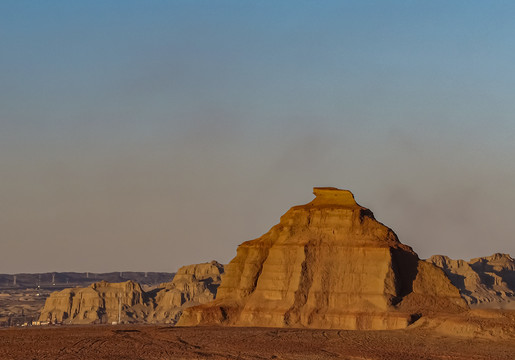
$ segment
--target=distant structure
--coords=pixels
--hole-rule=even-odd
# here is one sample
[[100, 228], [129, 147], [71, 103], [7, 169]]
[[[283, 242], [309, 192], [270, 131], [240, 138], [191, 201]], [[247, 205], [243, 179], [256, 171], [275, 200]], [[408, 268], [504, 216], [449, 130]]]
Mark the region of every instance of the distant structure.
[[118, 297], [118, 324], [122, 323], [121, 322], [121, 295], [119, 292]]
[[16, 286], [17, 278], [16, 280], [16, 275], [14, 275], [13, 278], [13, 286]]
[[55, 285], [55, 273], [53, 273], [52, 276], [52, 285]]

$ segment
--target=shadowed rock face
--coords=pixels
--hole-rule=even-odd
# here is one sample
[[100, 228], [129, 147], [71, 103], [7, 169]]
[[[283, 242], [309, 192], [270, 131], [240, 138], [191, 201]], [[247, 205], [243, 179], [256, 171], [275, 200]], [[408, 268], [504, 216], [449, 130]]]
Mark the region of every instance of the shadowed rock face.
[[435, 255], [428, 259], [427, 261], [436, 265], [444, 270], [453, 284], [457, 287], [468, 304], [474, 307], [515, 309], [515, 261], [507, 254], [501, 254], [497, 253], [487, 257], [474, 258], [467, 262], [463, 260], [453, 260], [446, 256], [439, 255]]
[[227, 266], [215, 301], [185, 310], [178, 325], [217, 324], [241, 326], [303, 327], [353, 329], [391, 329], [404, 328], [415, 319], [429, 311], [462, 311], [466, 306], [458, 291], [441, 270], [431, 264], [420, 261], [413, 250], [400, 242], [392, 230], [376, 221], [371, 211], [357, 204], [351, 192], [332, 188], [314, 188], [316, 198], [308, 204], [291, 208], [271, 230], [258, 239], [245, 242], [238, 247], [237, 255]]
[[161, 284], [158, 288], [148, 292], [143, 291], [139, 284], [132, 281], [118, 283], [98, 282], [84, 288], [72, 288], [52, 293], [47, 299], [40, 316], [40, 321], [62, 322], [67, 323], [80, 324], [121, 322], [128, 323], [148, 322], [155, 323], [175, 323], [184, 309], [190, 306], [206, 303], [214, 299], [220, 282], [220, 277], [223, 272], [223, 265], [215, 261], [209, 263], [189, 265], [180, 268], [171, 282]]

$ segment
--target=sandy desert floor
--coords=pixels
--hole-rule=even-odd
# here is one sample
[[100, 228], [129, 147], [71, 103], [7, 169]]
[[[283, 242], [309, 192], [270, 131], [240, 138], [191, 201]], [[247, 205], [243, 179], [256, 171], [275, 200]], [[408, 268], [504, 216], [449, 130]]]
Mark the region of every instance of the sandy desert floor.
[[43, 328], [13, 328], [0, 330], [0, 359], [21, 359], [25, 360], [46, 359], [161, 359], [361, 359], [514, 359], [515, 343], [513, 339], [503, 340], [451, 337], [424, 330], [373, 331], [352, 331], [260, 328], [204, 327], [167, 327], [147, 325], [124, 325], [118, 326], [98, 325], [96, 326], [59, 326]]

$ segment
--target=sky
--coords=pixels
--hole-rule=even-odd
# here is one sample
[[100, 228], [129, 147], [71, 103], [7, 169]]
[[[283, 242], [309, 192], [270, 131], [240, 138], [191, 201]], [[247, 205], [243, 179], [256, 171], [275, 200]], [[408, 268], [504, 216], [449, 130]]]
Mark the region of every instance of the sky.
[[313, 186], [331, 186], [351, 190], [360, 204], [372, 210], [378, 220], [391, 228], [424, 259], [436, 253], [466, 259], [500, 252], [515, 255], [515, 64], [515, 3], [507, 1], [132, 1], [47, 1], [0, 1], [0, 273], [63, 271], [174, 271], [182, 265], [217, 260], [226, 264], [235, 256], [237, 245], [266, 233], [291, 206], [311, 202]]

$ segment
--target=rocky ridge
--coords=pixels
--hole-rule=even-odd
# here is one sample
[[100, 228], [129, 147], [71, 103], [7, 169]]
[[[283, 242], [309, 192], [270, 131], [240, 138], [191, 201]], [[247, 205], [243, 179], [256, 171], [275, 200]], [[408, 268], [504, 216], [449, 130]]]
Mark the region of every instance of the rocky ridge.
[[87, 287], [71, 288], [52, 293], [47, 299], [41, 313], [39, 320], [55, 323], [81, 324], [122, 322], [127, 323], [147, 322], [152, 323], [175, 323], [180, 315], [184, 308], [213, 300], [220, 282], [220, 277], [223, 272], [223, 265], [214, 261], [209, 263], [190, 265], [181, 267], [171, 282], [162, 284], [152, 291], [145, 292], [138, 283], [131, 281], [119, 283], [111, 283], [104, 281], [94, 283]]
[[176, 323], [185, 308], [209, 302], [215, 299], [216, 294], [221, 281], [221, 276], [224, 271], [223, 265], [213, 260], [211, 263], [191, 265], [181, 267], [176, 274], [172, 282], [161, 284], [160, 290], [156, 292], [154, 299], [155, 306], [149, 314], [148, 319], [149, 322], [167, 323]]
[[111, 283], [118, 282], [124, 282], [130, 280], [140, 283], [143, 286], [154, 286], [167, 281], [173, 277], [174, 273], [156, 272], [137, 272], [127, 271], [125, 272], [116, 272], [102, 273], [86, 272], [82, 273], [72, 272], [23, 273], [11, 274], [0, 274], [0, 290], [20, 289], [35, 288], [54, 291], [74, 287], [85, 287], [94, 282], [106, 281]]
[[357, 204], [351, 192], [332, 188], [314, 188], [315, 200], [305, 205], [295, 206], [283, 215], [278, 223], [260, 238], [245, 242], [238, 247], [236, 256], [225, 269], [225, 273], [215, 301], [205, 304], [185, 309], [178, 325], [218, 324], [236, 326], [257, 326], [362, 329], [397, 329], [406, 327], [421, 316], [437, 312], [460, 313], [468, 308], [457, 289], [449, 280], [443, 271], [433, 264], [420, 260], [414, 250], [400, 242], [392, 230], [375, 220], [371, 211]]
[[454, 260], [446, 256], [439, 255], [435, 255], [425, 261], [436, 265], [444, 270], [451, 281], [460, 291], [462, 296], [471, 307], [493, 308], [506, 309], [515, 309], [515, 261], [510, 255], [497, 253], [490, 256], [471, 259], [469, 262], [462, 260]]

